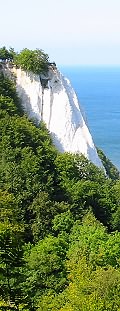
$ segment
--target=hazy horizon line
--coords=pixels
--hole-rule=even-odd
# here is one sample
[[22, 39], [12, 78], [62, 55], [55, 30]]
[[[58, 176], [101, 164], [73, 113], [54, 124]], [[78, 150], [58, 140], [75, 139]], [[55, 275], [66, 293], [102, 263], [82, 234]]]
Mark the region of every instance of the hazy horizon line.
[[60, 63], [56, 64], [58, 67], [120, 67], [120, 64], [78, 64], [80, 63], [76, 64], [58, 64]]

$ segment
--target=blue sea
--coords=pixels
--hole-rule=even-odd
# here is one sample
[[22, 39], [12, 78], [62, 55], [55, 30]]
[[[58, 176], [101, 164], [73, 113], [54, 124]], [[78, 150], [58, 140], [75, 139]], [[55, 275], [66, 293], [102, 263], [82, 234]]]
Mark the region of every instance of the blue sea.
[[99, 148], [103, 150], [106, 155], [120, 171], [120, 67], [61, 67], [60, 70], [70, 81], [75, 90], [78, 97], [83, 114], [93, 138], [95, 145]]

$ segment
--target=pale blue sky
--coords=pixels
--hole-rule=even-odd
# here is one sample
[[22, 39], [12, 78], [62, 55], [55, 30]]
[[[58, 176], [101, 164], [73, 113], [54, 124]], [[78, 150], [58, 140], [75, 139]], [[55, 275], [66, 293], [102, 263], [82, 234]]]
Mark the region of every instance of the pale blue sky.
[[120, 65], [120, 0], [0, 0], [0, 46], [6, 45], [7, 47], [12, 46], [18, 51], [25, 47], [33, 49], [36, 48], [42, 48], [45, 52], [49, 54], [51, 61], [55, 61], [58, 65], [67, 64], [73, 65], [77, 64], [102, 65]]

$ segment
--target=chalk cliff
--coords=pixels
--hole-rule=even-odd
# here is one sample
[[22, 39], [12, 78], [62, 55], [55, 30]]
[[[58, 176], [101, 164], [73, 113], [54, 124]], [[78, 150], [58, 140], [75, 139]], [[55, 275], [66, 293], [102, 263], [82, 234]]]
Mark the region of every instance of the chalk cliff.
[[14, 67], [10, 69], [9, 66], [5, 69], [8, 75], [14, 74], [16, 78], [16, 86], [19, 97], [20, 96], [22, 104], [29, 117], [38, 120], [38, 123], [42, 119], [45, 123], [51, 134], [54, 143], [60, 152], [82, 153], [92, 162], [99, 167], [103, 167], [100, 158], [99, 158], [94, 144], [90, 133], [88, 129], [82, 114], [79, 102], [75, 93], [71, 85], [69, 80], [62, 75], [55, 66], [50, 66], [47, 76], [41, 75], [36, 75], [32, 73], [29, 73]]

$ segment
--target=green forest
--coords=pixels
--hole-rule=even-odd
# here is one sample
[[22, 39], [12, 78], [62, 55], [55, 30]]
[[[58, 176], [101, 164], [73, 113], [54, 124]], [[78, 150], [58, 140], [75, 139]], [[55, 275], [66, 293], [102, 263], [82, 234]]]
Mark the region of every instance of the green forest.
[[98, 152], [106, 169], [106, 173], [87, 160], [83, 155], [66, 153], [62, 154], [58, 152], [53, 144], [49, 133], [44, 123], [36, 124], [34, 120], [29, 120], [22, 108], [20, 100], [17, 95], [15, 85], [1, 71], [0, 76], [0, 129], [1, 133], [0, 144], [0, 180], [1, 184], [0, 191], [0, 311], [96, 311], [120, 311], [120, 185], [119, 172], [99, 149]]

